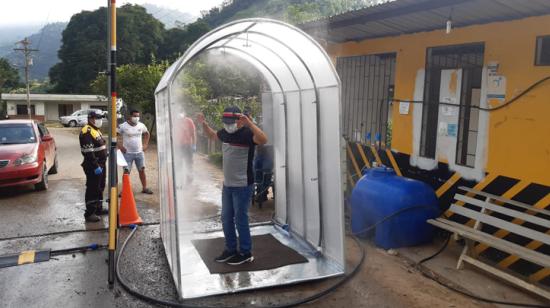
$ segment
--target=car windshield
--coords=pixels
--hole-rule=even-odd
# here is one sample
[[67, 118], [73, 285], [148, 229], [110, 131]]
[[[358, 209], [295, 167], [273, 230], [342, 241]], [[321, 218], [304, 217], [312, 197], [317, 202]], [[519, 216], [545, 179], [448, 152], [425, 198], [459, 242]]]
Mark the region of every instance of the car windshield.
[[0, 124], [0, 145], [19, 144], [36, 143], [36, 137], [33, 129], [32, 124]]
[[72, 116], [78, 116], [80, 112], [81, 111], [76, 111], [72, 114], [70, 115]]

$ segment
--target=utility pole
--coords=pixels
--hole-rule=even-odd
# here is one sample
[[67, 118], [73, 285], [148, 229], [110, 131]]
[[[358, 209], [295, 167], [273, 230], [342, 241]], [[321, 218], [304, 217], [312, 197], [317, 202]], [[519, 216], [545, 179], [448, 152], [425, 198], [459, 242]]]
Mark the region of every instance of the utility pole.
[[108, 4], [109, 15], [110, 19], [108, 23], [110, 32], [109, 37], [110, 43], [109, 68], [110, 100], [110, 110], [109, 114], [110, 118], [110, 136], [109, 175], [109, 185], [110, 189], [109, 200], [109, 230], [108, 253], [108, 282], [110, 287], [113, 286], [115, 278], [115, 256], [117, 240], [118, 208], [118, 193], [117, 162], [117, 140], [116, 136], [117, 126], [117, 114], [116, 103], [117, 99], [116, 86], [116, 70], [117, 66], [116, 61], [116, 46], [117, 40], [116, 31], [117, 19], [116, 0], [110, 0]]
[[25, 74], [26, 88], [27, 110], [29, 116], [29, 120], [32, 120], [31, 107], [30, 100], [30, 96], [29, 73], [29, 66], [32, 65], [32, 58], [30, 57], [32, 52], [39, 51], [38, 49], [32, 49], [28, 46], [32, 43], [27, 39], [29, 38], [25, 38], [25, 39], [19, 42], [17, 42], [23, 46], [22, 48], [16, 48], [13, 50], [18, 51], [22, 51], [24, 55], [25, 59]]

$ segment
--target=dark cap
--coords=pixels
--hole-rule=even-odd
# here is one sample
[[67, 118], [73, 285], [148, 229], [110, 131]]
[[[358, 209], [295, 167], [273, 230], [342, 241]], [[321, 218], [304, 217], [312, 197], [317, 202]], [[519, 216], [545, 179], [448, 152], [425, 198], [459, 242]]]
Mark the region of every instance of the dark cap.
[[96, 111], [92, 111], [88, 113], [88, 118], [94, 118], [98, 119], [103, 118], [103, 115], [96, 112]]
[[222, 122], [226, 124], [232, 124], [236, 122], [242, 115], [241, 111], [238, 107], [232, 106], [230, 107], [226, 107], [224, 110], [222, 117]]

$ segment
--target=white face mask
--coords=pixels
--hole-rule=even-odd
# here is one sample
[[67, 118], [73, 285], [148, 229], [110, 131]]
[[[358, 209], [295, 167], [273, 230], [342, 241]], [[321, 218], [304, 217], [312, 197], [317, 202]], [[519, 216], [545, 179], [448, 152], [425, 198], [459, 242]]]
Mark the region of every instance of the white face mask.
[[237, 123], [229, 124], [225, 124], [224, 122], [224, 128], [229, 134], [233, 134], [234, 133], [238, 130]]
[[131, 121], [133, 124], [137, 124], [138, 123], [140, 118], [138, 117], [131, 117]]
[[101, 119], [95, 119], [94, 124], [96, 127], [100, 128], [102, 125], [103, 120]]

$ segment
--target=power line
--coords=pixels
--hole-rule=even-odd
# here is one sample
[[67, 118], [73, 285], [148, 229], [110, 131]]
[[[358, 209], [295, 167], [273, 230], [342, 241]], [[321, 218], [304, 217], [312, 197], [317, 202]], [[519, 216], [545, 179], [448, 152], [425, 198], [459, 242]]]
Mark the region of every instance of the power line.
[[20, 48], [15, 48], [14, 51], [19, 51], [23, 52], [25, 59], [25, 77], [26, 85], [27, 107], [27, 111], [29, 116], [29, 120], [32, 120], [31, 106], [30, 101], [30, 96], [29, 73], [29, 66], [33, 64], [32, 63], [31, 53], [40, 50], [36, 49], [28, 48], [31, 43], [28, 39], [29, 38], [25, 38], [25, 39], [17, 43], [20, 44], [24, 47]]

